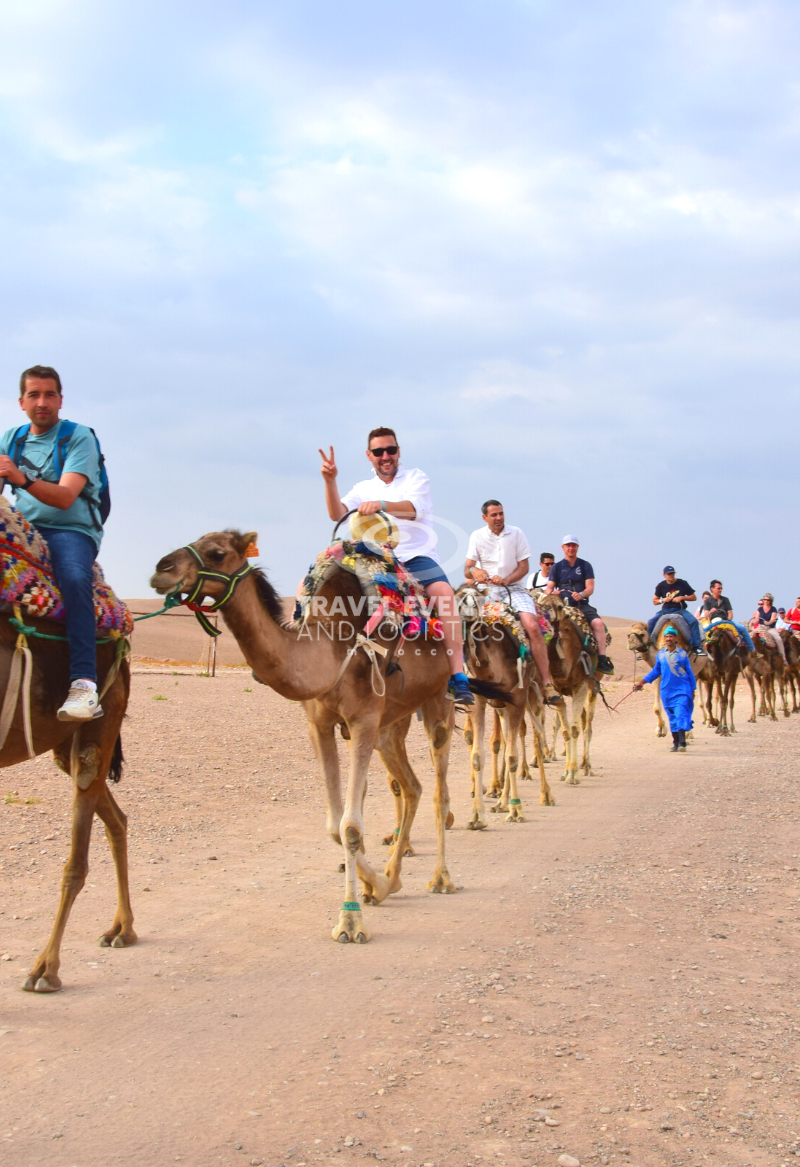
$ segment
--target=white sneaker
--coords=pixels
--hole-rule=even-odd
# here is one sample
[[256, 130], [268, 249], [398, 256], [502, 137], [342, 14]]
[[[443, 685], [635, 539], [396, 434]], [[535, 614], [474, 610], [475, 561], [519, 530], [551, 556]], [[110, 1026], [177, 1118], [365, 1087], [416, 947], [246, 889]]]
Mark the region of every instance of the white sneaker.
[[94, 689], [88, 689], [79, 683], [72, 683], [67, 699], [58, 711], [57, 716], [59, 721], [79, 721], [96, 719], [103, 716], [103, 711], [99, 701], [98, 692]]

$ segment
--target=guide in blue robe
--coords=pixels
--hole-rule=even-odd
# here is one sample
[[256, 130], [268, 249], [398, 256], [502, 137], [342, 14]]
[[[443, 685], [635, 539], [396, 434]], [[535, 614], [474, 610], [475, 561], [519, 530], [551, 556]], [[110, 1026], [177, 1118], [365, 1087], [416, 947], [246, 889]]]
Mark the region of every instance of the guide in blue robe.
[[696, 681], [688, 655], [683, 649], [677, 648], [671, 652], [664, 648], [657, 653], [655, 665], [643, 679], [643, 683], [650, 683], [660, 678], [660, 692], [662, 703], [667, 713], [671, 732], [686, 731], [692, 729], [692, 719]]

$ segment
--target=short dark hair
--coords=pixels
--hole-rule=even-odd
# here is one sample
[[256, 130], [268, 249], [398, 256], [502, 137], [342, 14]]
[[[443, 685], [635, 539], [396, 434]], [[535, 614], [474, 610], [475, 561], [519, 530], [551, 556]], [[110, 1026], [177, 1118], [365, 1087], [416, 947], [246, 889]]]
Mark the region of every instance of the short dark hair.
[[710, 598], [711, 594], [710, 591], [706, 590], [702, 592], [702, 598], [704, 599], [708, 597]]
[[709, 587], [712, 588], [718, 584], [723, 587], [722, 582], [716, 579], [711, 579]]
[[556, 556], [550, 552], [543, 552], [540, 554], [539, 561], [540, 563], [546, 558], [550, 559], [554, 561]]
[[396, 435], [393, 429], [381, 426], [371, 430], [368, 436], [368, 440], [367, 449], [369, 449], [372, 439], [376, 437], [383, 437], [391, 435], [395, 439], [395, 443], [398, 444]]
[[50, 366], [34, 365], [23, 372], [20, 377], [20, 397], [24, 396], [27, 378], [54, 379], [60, 396], [64, 396], [60, 377], [56, 370]]
[[481, 510], [482, 515], [486, 516], [490, 507], [494, 506], [498, 506], [502, 507], [502, 503], [495, 499], [489, 499], [482, 505]]

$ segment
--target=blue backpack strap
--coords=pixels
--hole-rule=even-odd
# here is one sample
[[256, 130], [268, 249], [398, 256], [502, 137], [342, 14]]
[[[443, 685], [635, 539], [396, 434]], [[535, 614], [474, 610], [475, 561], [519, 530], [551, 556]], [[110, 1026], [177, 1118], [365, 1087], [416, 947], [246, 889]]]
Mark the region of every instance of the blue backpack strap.
[[53, 462], [54, 470], [59, 481], [66, 461], [66, 451], [77, 427], [77, 423], [64, 419], [60, 423], [59, 433], [53, 453]]
[[16, 430], [12, 439], [9, 450], [9, 455], [16, 465], [18, 465], [22, 450], [30, 431], [30, 423], [21, 426]]

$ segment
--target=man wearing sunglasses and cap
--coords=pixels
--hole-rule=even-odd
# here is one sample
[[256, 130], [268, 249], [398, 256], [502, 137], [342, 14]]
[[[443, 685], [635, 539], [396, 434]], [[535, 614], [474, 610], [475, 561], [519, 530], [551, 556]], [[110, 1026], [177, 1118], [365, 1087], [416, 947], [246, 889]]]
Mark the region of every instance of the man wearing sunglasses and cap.
[[474, 699], [464, 670], [462, 627], [453, 589], [436, 554], [437, 537], [432, 524], [433, 510], [428, 477], [420, 469], [407, 469], [400, 465], [400, 448], [393, 430], [387, 427], [378, 427], [369, 432], [366, 454], [372, 468], [372, 477], [355, 484], [345, 496], [340, 497], [337, 482], [338, 472], [332, 445], [328, 455], [320, 450], [327, 508], [330, 519], [337, 522], [354, 509], [362, 515], [370, 515], [382, 511], [392, 516], [398, 524], [401, 540], [394, 554], [421, 584], [426, 597], [435, 599], [438, 616], [442, 624], [445, 646], [451, 673], [447, 696], [461, 705], [474, 705]]
[[654, 605], [660, 605], [660, 609], [648, 622], [648, 632], [651, 636], [655, 626], [663, 614], [679, 613], [687, 625], [690, 631], [692, 650], [699, 655], [705, 655], [702, 645], [701, 627], [694, 614], [687, 610], [687, 603], [696, 601], [695, 589], [683, 579], [676, 576], [675, 568], [668, 565], [663, 568], [664, 579], [656, 586], [653, 601]]
[[605, 626], [596, 609], [587, 600], [593, 595], [595, 580], [592, 565], [587, 561], [578, 557], [579, 540], [573, 535], [568, 535], [563, 538], [562, 547], [565, 558], [555, 564], [550, 573], [550, 577], [545, 589], [547, 595], [557, 590], [564, 601], [569, 605], [578, 607], [582, 612], [589, 623], [597, 643], [598, 653], [598, 668], [600, 672], [609, 675], [614, 673], [613, 663], [605, 653], [606, 647]]

